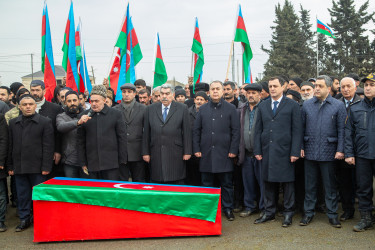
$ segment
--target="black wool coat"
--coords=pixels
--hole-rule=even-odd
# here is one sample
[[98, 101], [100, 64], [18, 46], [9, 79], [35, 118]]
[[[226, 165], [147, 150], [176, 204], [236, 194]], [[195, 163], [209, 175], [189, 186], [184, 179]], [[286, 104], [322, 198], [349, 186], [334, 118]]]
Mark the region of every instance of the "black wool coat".
[[0, 166], [3, 166], [4, 168], [2, 169], [0, 169], [0, 179], [7, 177], [7, 171], [5, 168], [6, 158], [7, 158], [9, 142], [8, 130], [8, 126], [6, 122], [6, 120], [3, 114], [0, 114]]
[[270, 182], [293, 182], [295, 179], [295, 170], [294, 165], [290, 160], [290, 156], [300, 157], [303, 130], [302, 125], [300, 107], [298, 103], [284, 96], [281, 101], [274, 116], [271, 107], [272, 98], [261, 102], [258, 106], [258, 111], [256, 119], [255, 128], [254, 155], [262, 155], [262, 175], [264, 180]]
[[22, 115], [9, 121], [9, 151], [7, 163], [8, 167], [8, 170], [14, 171], [14, 174], [28, 174], [41, 173], [42, 171], [46, 171], [50, 172], [52, 169], [52, 165], [54, 150], [54, 132], [51, 119], [37, 114], [36, 114], [25, 122]]
[[57, 131], [56, 124], [56, 119], [57, 115], [63, 112], [62, 106], [46, 101], [45, 102], [41, 107], [39, 111], [39, 114], [50, 119], [51, 119], [54, 131], [55, 144], [54, 148], [54, 152], [60, 153], [62, 152], [62, 148], [61, 144], [62, 144], [61, 134]]
[[127, 152], [126, 127], [121, 113], [117, 110], [104, 105], [104, 108], [99, 112], [93, 112], [91, 109], [84, 112], [82, 115], [89, 114], [92, 118], [85, 123], [78, 127], [77, 135], [78, 139], [78, 158], [81, 166], [87, 166], [88, 170], [93, 172], [118, 168], [120, 164], [127, 164]]

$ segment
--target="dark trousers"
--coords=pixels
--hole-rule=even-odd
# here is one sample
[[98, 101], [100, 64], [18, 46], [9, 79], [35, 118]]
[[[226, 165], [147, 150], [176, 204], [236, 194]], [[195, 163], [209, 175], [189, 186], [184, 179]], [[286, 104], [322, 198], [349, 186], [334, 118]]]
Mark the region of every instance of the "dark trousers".
[[234, 208], [238, 208], [244, 205], [244, 189], [242, 173], [242, 168], [239, 167], [235, 165], [233, 173], [233, 179], [234, 197]]
[[337, 178], [340, 196], [343, 210], [349, 212], [354, 212], [355, 208], [354, 209], [355, 197], [355, 168], [348, 166], [348, 165], [344, 160], [336, 161], [337, 165]]
[[88, 176], [83, 172], [82, 167], [69, 165], [68, 164], [64, 164], [64, 169], [65, 177], [74, 178], [85, 178]]
[[112, 180], [119, 180], [119, 169], [117, 168], [113, 168], [115, 169], [104, 170], [92, 172], [89, 172], [89, 175], [85, 178], [91, 179], [95, 179]]
[[325, 161], [325, 162], [305, 160], [305, 190], [304, 211], [307, 216], [313, 216], [315, 213], [315, 207], [317, 200], [317, 196], [319, 173], [319, 168], [322, 177], [323, 185], [325, 192], [325, 200], [328, 219], [337, 218], [338, 201], [337, 192], [338, 192], [335, 171], [335, 161]]
[[305, 190], [304, 173], [304, 159], [298, 159], [295, 163], [295, 196], [296, 210], [303, 212], [305, 194]]
[[7, 183], [6, 178], [2, 178], [1, 180], [0, 178], [0, 222], [4, 222], [5, 221], [5, 217], [7, 205], [7, 191], [6, 187]]
[[[276, 212], [277, 206], [276, 199], [276, 195], [278, 195], [279, 191], [279, 183], [275, 182], [270, 182], [264, 181], [264, 204], [265, 214], [268, 216], [274, 216]], [[283, 187], [284, 208], [283, 212], [284, 216], [287, 215], [293, 215], [294, 211], [295, 199], [295, 195], [294, 182], [286, 182], [282, 183]]]
[[179, 185], [185, 185], [185, 181], [183, 178], [182, 180], [172, 181], [165, 182], [155, 181], [151, 180], [152, 183], [162, 184], [166, 184]]
[[224, 210], [228, 211], [233, 209], [233, 200], [234, 196], [233, 191], [233, 173], [231, 172], [219, 173], [213, 173], [203, 172], [201, 173], [202, 181], [202, 185], [208, 187], [215, 187], [214, 182], [215, 184], [215, 177], [217, 178], [220, 184], [221, 190], [221, 201], [223, 209]]
[[264, 210], [264, 204], [263, 200], [264, 200], [263, 180], [261, 176], [261, 161], [255, 160], [257, 159], [253, 157], [246, 156], [242, 165], [242, 173], [244, 189], [244, 204], [246, 209], [255, 210], [258, 204], [259, 210]]
[[125, 165], [121, 164], [119, 169], [120, 175], [120, 180], [125, 181], [129, 181], [130, 176], [131, 174], [132, 181], [137, 182], [146, 182], [146, 176], [145, 172], [146, 170], [146, 166], [143, 160], [141, 161], [129, 162]]
[[356, 171], [357, 191], [357, 195], [359, 203], [358, 208], [360, 212], [365, 212], [372, 211], [373, 203], [372, 199], [373, 197], [373, 177], [375, 174], [375, 161], [373, 158], [372, 160], [356, 157]]
[[19, 217], [21, 221], [29, 219], [31, 215], [32, 207], [32, 189], [34, 186], [39, 184], [45, 181], [47, 177], [41, 174], [16, 174], [15, 177], [16, 181], [16, 185], [18, 197], [18, 204], [17, 202]]
[[199, 165], [200, 159], [194, 156], [192, 156], [186, 163], [186, 184], [189, 185], [196, 186], [200, 186], [202, 185], [201, 180], [201, 174], [199, 170]]

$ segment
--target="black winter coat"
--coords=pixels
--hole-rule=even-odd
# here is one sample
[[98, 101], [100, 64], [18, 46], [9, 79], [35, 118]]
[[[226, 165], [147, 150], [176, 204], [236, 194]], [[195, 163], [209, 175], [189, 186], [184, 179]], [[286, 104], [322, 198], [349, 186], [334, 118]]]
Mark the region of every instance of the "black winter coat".
[[61, 145], [62, 144], [61, 135], [57, 130], [56, 125], [56, 119], [57, 115], [63, 112], [63, 111], [61, 107], [62, 106], [46, 101], [45, 102], [41, 107], [39, 111], [39, 114], [45, 117], [47, 117], [51, 119], [54, 131], [54, 142], [55, 140], [54, 152], [60, 153], [62, 152]]
[[235, 106], [221, 99], [219, 103], [216, 105], [210, 101], [208, 103], [201, 106], [197, 115], [194, 126], [193, 135], [193, 153], [201, 152], [202, 156], [200, 162], [200, 172], [217, 173], [229, 172], [233, 171], [233, 163], [232, 159], [228, 157], [228, 153], [238, 154], [240, 138], [240, 118]]
[[5, 167], [6, 158], [7, 158], [9, 142], [8, 139], [8, 127], [5, 118], [3, 114], [0, 114], [0, 166], [2, 166], [5, 168], [1, 169], [0, 170], [0, 179], [7, 177], [7, 170]]
[[99, 112], [93, 112], [91, 109], [84, 112], [82, 115], [90, 113], [92, 119], [78, 127], [78, 147], [79, 151], [78, 155], [80, 164], [82, 166], [87, 166], [88, 170], [93, 172], [118, 168], [120, 164], [127, 164], [127, 153], [126, 130], [124, 121], [120, 111], [106, 106]]
[[8, 170], [14, 171], [14, 174], [27, 174], [40, 173], [43, 171], [51, 172], [54, 150], [54, 134], [51, 119], [45, 117], [38, 114], [36, 114], [31, 118], [24, 120], [22, 115], [9, 121], [9, 151], [7, 164], [8, 166]]

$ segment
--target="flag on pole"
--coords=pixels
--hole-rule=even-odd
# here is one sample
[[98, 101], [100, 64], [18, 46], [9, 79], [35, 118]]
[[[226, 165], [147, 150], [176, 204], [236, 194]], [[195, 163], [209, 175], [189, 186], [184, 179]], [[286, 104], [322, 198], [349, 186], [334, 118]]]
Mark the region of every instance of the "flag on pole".
[[[84, 45], [82, 45], [82, 59], [80, 62], [80, 73], [81, 73], [80, 77], [82, 80], [84, 88], [84, 90], [87, 90], [89, 93], [90, 95], [92, 88], [92, 86], [90, 78], [88, 72], [86, 59], [85, 54]], [[80, 91], [83, 93], [85, 91]], [[80, 83], [81, 85], [81, 80]]]
[[49, 20], [48, 13], [47, 5], [46, 3], [43, 10], [42, 25], [42, 55], [41, 53], [42, 61], [41, 69], [44, 74], [45, 91], [46, 89], [45, 97], [47, 101], [51, 101], [54, 96], [54, 90], [56, 86], [55, 71], [52, 45]]
[[120, 72], [120, 66], [121, 68], [120, 62], [121, 52], [121, 48], [118, 48], [117, 53], [112, 66], [109, 77], [108, 78], [109, 82], [109, 86], [115, 91], [115, 96], [117, 92], [118, 81]]
[[154, 77], [153, 88], [160, 86], [166, 82], [168, 78], [165, 66], [162, 55], [161, 50], [159, 35], [157, 32], [156, 54], [155, 62]]
[[[135, 67], [143, 57], [138, 40], [132, 21], [132, 18], [130, 17], [129, 4], [127, 6], [126, 16], [121, 30], [117, 41], [115, 46], [120, 48], [121, 50], [119, 73], [116, 87], [112, 85], [111, 88], [114, 89], [116, 97], [115, 96], [115, 101], [121, 100], [122, 96], [120, 89], [121, 86], [126, 83], [134, 83], [136, 79], [135, 71]], [[117, 59], [115, 57], [115, 62]]]
[[204, 63], [204, 59], [203, 48], [200, 36], [198, 22], [198, 18], [196, 18], [194, 35], [192, 47], [191, 49], [194, 54], [194, 68], [193, 89], [193, 93], [195, 89], [195, 84], [196, 84], [202, 81], [203, 67]]
[[76, 48], [75, 46], [76, 52], [77, 68], [79, 79], [79, 84], [78, 91], [84, 93], [85, 89], [84, 74], [82, 58], [81, 39], [81, 35], [80, 28], [81, 24], [80, 20], [75, 33], [75, 38]]
[[71, 3], [69, 14], [66, 26], [64, 38], [64, 43], [62, 49], [63, 53], [63, 58], [62, 65], [66, 72], [66, 87], [71, 87], [74, 91], [78, 91], [79, 87], [79, 80], [77, 68], [76, 52], [75, 37], [75, 26], [74, 22], [73, 1]]
[[242, 13], [241, 9], [241, 5], [239, 5], [239, 9], [236, 28], [235, 36], [234, 41], [237, 42], [241, 42], [243, 49], [243, 66], [245, 79], [245, 83], [249, 83], [251, 82], [250, 61], [253, 57], [253, 55], [247, 33]]
[[317, 32], [331, 37], [334, 38], [336, 38], [333, 31], [330, 27], [319, 20], [317, 18]]

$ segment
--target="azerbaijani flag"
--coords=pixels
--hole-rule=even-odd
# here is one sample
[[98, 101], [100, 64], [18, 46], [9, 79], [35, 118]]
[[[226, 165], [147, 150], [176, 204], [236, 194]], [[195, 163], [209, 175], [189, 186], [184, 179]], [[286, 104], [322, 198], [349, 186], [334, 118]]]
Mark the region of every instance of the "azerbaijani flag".
[[165, 66], [162, 55], [161, 50], [159, 35], [157, 32], [156, 56], [155, 60], [154, 79], [153, 88], [160, 86], [166, 82], [168, 78]]
[[330, 27], [319, 20], [317, 18], [317, 32], [331, 37], [334, 38], [336, 38], [333, 31]]
[[135, 67], [143, 57], [138, 40], [132, 21], [132, 18], [130, 17], [129, 4], [127, 6], [126, 16], [122, 28], [115, 46], [121, 48], [120, 66], [120, 70], [117, 83], [117, 87], [115, 88], [111, 86], [115, 93], [115, 101], [118, 101], [122, 99], [120, 88], [123, 84], [128, 83], [134, 83], [136, 79], [135, 71]]
[[[82, 57], [81, 38], [80, 26], [81, 22], [79, 22], [75, 33], [76, 53], [77, 67], [79, 79], [79, 89], [78, 87], [79, 92], [80, 92], [84, 93], [85, 89], [84, 74], [85, 73], [83, 67]], [[82, 75], [83, 73], [83, 77]]]
[[204, 59], [203, 48], [200, 36], [198, 22], [198, 18], [196, 18], [194, 35], [192, 47], [191, 49], [194, 54], [194, 68], [193, 89], [193, 93], [195, 89], [195, 84], [196, 84], [202, 81], [203, 67], [204, 63]]
[[81, 60], [80, 65], [80, 72], [83, 72], [84, 77], [83, 75], [82, 79], [84, 83], [84, 87], [89, 93], [90, 95], [92, 88], [92, 86], [90, 78], [88, 72], [87, 67], [87, 63], [86, 59], [84, 46], [82, 47], [83, 55], [83, 60]]
[[121, 48], [118, 48], [117, 53], [112, 66], [109, 77], [108, 78], [109, 82], [109, 86], [115, 91], [115, 96], [117, 92], [118, 81], [120, 72], [120, 66], [121, 68], [120, 62], [121, 52]]
[[79, 79], [77, 67], [76, 51], [75, 36], [74, 11], [73, 13], [73, 1], [71, 4], [69, 14], [66, 26], [64, 38], [64, 43], [62, 48], [63, 54], [64, 52], [63, 58], [62, 65], [66, 72], [66, 87], [69, 87], [75, 91], [78, 91], [79, 87]]
[[45, 97], [47, 101], [51, 101], [54, 95], [54, 90], [56, 86], [55, 71], [52, 46], [51, 37], [50, 27], [48, 13], [47, 5], [46, 3], [43, 10], [42, 25], [42, 52], [41, 54], [42, 58], [41, 62], [42, 62], [41, 68], [44, 75], [45, 91], [46, 89]]
[[251, 81], [250, 65], [250, 61], [253, 57], [253, 55], [247, 33], [242, 13], [241, 9], [241, 5], [239, 5], [238, 19], [237, 20], [236, 31], [234, 41], [237, 42], [241, 42], [243, 49], [243, 66], [245, 78], [245, 83], [250, 83]]

